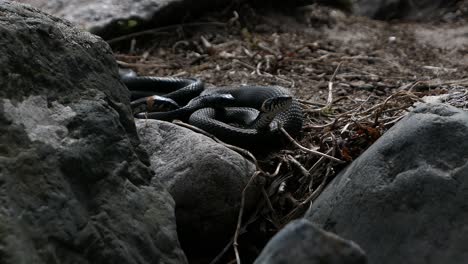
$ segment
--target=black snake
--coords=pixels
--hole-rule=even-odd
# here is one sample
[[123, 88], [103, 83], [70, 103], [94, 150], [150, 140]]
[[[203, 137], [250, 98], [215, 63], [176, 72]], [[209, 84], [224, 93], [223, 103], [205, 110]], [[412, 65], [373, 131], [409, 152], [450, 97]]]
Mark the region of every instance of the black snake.
[[281, 134], [278, 127], [283, 127], [291, 136], [299, 136], [303, 121], [303, 115], [300, 105], [285, 88], [278, 86], [249, 86], [225, 87], [205, 89], [203, 83], [197, 79], [188, 79], [165, 77], [137, 76], [132, 72], [128, 73], [121, 71], [120, 75], [123, 82], [131, 92], [131, 105], [136, 118], [148, 118], [169, 121], [178, 119], [200, 128], [213, 135], [225, 142], [236, 145], [247, 146], [262, 144], [272, 145], [280, 140]]

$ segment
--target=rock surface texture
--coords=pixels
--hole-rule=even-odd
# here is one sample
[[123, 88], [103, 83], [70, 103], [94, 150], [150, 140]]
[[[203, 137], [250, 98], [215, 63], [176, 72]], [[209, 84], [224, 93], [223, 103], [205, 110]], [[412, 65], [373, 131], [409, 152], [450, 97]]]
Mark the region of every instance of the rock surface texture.
[[468, 133], [468, 113], [444, 104], [422, 104], [385, 134], [343, 172], [336, 177], [307, 212], [306, 217], [323, 228], [347, 239], [353, 240], [365, 250], [371, 263], [467, 263], [468, 257], [466, 246], [468, 242], [468, 143], [466, 139]]
[[174, 216], [174, 202], [162, 184], [152, 179], [148, 157], [140, 147], [128, 102], [128, 91], [119, 80], [115, 61], [107, 44], [95, 36], [73, 28], [69, 23], [41, 12], [36, 9], [9, 1], [0, 1], [0, 217], [0, 263], [185, 263], [187, 259], [179, 247]]
[[300, 219], [290, 223], [276, 235], [269, 242], [255, 262], [255, 264], [303, 264], [301, 263], [316, 264], [326, 263], [333, 264], [364, 264], [368, 262], [363, 251], [354, 243], [343, 239], [331, 233], [326, 232], [317, 227], [309, 221], [305, 219]]
[[[205, 136], [167, 122], [154, 120], [136, 120], [137, 129], [144, 147], [150, 155], [151, 166], [159, 180], [166, 184], [168, 190], [176, 202], [176, 216], [179, 236], [182, 246], [188, 254], [196, 254], [196, 252], [212, 252], [219, 253], [218, 249], [225, 246], [234, 233], [243, 190], [255, 170], [255, 166], [250, 162], [237, 153], [217, 143]], [[254, 187], [247, 192], [245, 210], [249, 212], [256, 203], [257, 193]]]
[[185, 0], [87, 0], [16, 0], [16, 1], [29, 4], [55, 16], [65, 18], [80, 27], [93, 33], [103, 36], [114, 35], [117, 33], [123, 33], [135, 30], [146, 26], [151, 22], [152, 27], [170, 22], [181, 22], [174, 19], [182, 19], [188, 15], [212, 8], [218, 6], [224, 6], [232, 0], [199, 0], [195, 1]]

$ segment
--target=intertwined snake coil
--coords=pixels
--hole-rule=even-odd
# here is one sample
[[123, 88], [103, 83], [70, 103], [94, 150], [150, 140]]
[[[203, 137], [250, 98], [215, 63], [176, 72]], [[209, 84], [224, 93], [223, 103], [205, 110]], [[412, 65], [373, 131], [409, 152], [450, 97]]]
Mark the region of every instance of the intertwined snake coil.
[[288, 90], [279, 86], [250, 86], [224, 87], [205, 89], [203, 82], [197, 79], [164, 77], [138, 76], [132, 73], [126, 73], [122, 71], [120, 75], [123, 82], [129, 89], [131, 93], [131, 105], [136, 118], [148, 118], [169, 121], [179, 119], [202, 129], [227, 143], [242, 146], [274, 145], [280, 141], [281, 135], [278, 127], [283, 127], [292, 137], [300, 134], [303, 122], [303, 115], [301, 107], [298, 101], [292, 97]]

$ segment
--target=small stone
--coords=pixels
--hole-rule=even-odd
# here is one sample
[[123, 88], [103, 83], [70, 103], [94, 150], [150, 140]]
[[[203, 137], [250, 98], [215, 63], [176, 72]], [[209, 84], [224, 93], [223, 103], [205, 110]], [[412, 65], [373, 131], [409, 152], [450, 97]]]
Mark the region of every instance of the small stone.
[[302, 263], [315, 264], [327, 263], [332, 264], [367, 264], [367, 258], [361, 248], [352, 241], [348, 241], [333, 234], [320, 229], [311, 222], [305, 219], [299, 219], [291, 222], [270, 240], [255, 262], [255, 264], [281, 264], [285, 263], [292, 264], [304, 264]]

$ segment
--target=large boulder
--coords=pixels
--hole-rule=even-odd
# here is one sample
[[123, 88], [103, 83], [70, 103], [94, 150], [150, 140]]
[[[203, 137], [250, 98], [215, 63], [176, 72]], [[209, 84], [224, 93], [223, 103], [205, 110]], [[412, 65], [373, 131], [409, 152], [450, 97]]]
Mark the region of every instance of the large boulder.
[[334, 179], [307, 212], [306, 217], [326, 230], [356, 242], [365, 250], [371, 263], [468, 263], [468, 252], [466, 248], [468, 241], [468, 144], [466, 138], [468, 134], [468, 112], [443, 104], [422, 104], [385, 134], [346, 169]]
[[351, 241], [347, 241], [331, 233], [322, 230], [306, 219], [299, 219], [291, 222], [270, 240], [255, 262], [255, 264], [301, 264], [305, 263], [312, 264], [319, 264], [323, 263], [334, 264], [365, 264], [367, 261], [365, 254], [360, 247]]
[[0, 263], [185, 263], [186, 259], [178, 244], [174, 215], [174, 201], [163, 186], [152, 174], [148, 166], [148, 157], [140, 147], [129, 105], [129, 92], [119, 80], [116, 64], [108, 45], [99, 38], [74, 28], [70, 23], [41, 12], [35, 8], [8, 1], [0, 1], [0, 218]]
[[430, 19], [430, 18], [441, 14], [447, 11], [447, 8], [454, 4], [457, 0], [421, 0], [417, 1], [407, 0], [348, 0], [351, 4], [351, 10], [354, 14], [379, 19], [407, 18], [408, 19]]
[[[242, 192], [255, 170], [254, 164], [235, 152], [205, 136], [168, 122], [153, 120], [139, 120], [135, 123], [143, 145], [150, 155], [151, 167], [157, 176], [166, 186], [176, 203], [176, 215], [179, 238], [183, 248], [189, 255], [209, 254], [218, 253], [228, 242], [234, 234], [242, 196]], [[245, 211], [250, 211], [257, 202], [259, 192], [254, 184], [246, 194]]]
[[225, 6], [233, 0], [199, 0], [195, 1], [191, 0], [122, 0], [14, 0], [20, 2], [29, 4], [53, 15], [67, 19], [78, 26], [93, 33], [106, 37], [136, 30], [149, 26], [154, 27], [163, 24], [180, 22], [189, 15], [191, 15], [215, 8]]

